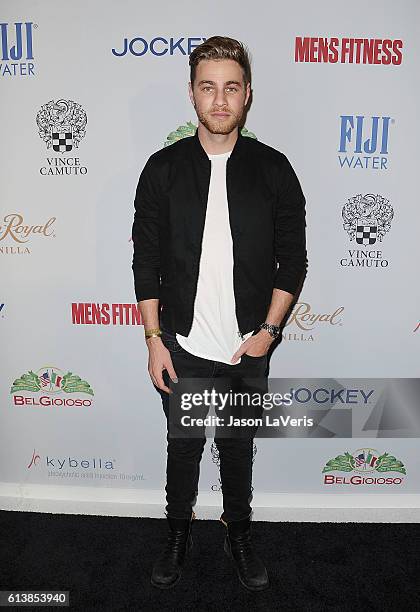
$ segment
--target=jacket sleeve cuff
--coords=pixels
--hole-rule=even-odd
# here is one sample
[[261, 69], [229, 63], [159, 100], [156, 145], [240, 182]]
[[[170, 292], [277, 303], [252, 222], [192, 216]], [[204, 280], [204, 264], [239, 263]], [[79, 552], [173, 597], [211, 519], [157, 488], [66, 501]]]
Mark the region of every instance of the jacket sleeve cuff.
[[142, 274], [134, 272], [134, 281], [135, 293], [137, 302], [142, 300], [153, 299], [160, 299], [160, 280], [158, 272], [149, 274], [146, 279], [144, 276], [144, 270], [142, 270]]

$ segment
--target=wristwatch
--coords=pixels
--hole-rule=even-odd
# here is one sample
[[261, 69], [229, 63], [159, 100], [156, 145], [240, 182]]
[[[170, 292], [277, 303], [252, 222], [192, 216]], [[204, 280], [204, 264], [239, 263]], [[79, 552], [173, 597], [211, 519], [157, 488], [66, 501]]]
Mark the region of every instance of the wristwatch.
[[266, 323], [264, 322], [258, 327], [261, 329], [265, 329], [269, 332], [270, 336], [274, 339], [278, 337], [280, 333], [280, 326], [277, 326], [273, 324]]
[[145, 330], [145, 338], [147, 339], [151, 337], [160, 337], [162, 334], [162, 330], [161, 332], [160, 328], [153, 328], [155, 329], [151, 329]]

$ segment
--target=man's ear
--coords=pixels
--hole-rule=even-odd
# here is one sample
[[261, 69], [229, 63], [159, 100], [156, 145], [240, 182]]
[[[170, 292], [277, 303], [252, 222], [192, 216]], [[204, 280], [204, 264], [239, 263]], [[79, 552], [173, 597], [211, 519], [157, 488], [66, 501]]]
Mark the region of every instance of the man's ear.
[[245, 102], [245, 106], [246, 106], [249, 100], [250, 95], [251, 91], [250, 83], [248, 82], [246, 85], [246, 91]]

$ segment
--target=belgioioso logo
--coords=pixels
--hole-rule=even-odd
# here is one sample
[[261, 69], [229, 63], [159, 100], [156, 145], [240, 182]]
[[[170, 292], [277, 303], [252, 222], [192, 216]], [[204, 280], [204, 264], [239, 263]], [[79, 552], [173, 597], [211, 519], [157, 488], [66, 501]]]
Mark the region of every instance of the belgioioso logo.
[[[88, 382], [81, 379], [81, 377], [69, 371], [65, 373], [57, 368], [48, 366], [41, 368], [36, 372], [30, 371], [24, 374], [13, 382], [11, 389], [14, 406], [64, 406], [68, 407], [77, 406], [89, 407], [93, 404], [91, 398], [94, 394], [93, 390]], [[24, 391], [31, 392], [33, 395], [23, 394]], [[69, 395], [73, 397], [63, 397], [64, 394]], [[87, 395], [91, 397], [82, 397]]]
[[[352, 453], [346, 452], [328, 461], [322, 471], [325, 485], [401, 485], [404, 481], [404, 477], [388, 476], [377, 476], [375, 473], [395, 472], [406, 475], [406, 469], [402, 461], [387, 452], [381, 453], [371, 448], [360, 448]], [[328, 472], [356, 472], [351, 476], [338, 476]]]

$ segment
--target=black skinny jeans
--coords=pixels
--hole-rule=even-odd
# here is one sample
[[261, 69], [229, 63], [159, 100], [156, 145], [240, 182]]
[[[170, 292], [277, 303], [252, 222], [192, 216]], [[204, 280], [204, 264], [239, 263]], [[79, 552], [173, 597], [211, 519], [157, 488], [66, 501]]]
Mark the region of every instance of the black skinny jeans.
[[[246, 426], [240, 436], [231, 437], [224, 427], [222, 436], [217, 434], [213, 437], [219, 453], [221, 483], [223, 498], [223, 512], [220, 518], [225, 522], [240, 520], [250, 516], [252, 510], [250, 503], [252, 496], [253, 439], [258, 427]], [[200, 470], [200, 463], [206, 439], [204, 432], [202, 437], [174, 437], [169, 434], [169, 394], [155, 387], [161, 395], [163, 408], [167, 421], [167, 427], [166, 514], [175, 518], [189, 518], [196, 500]], [[253, 384], [257, 383], [258, 391], [262, 393], [267, 392], [267, 356], [256, 357], [241, 355], [241, 364], [231, 365], [198, 357], [188, 352], [177, 342], [175, 334], [161, 325], [162, 333], [161, 339], [171, 355], [173, 365], [179, 379], [186, 378], [198, 378], [210, 380], [221, 378], [223, 390], [227, 391], [228, 387], [237, 390], [250, 390], [242, 380], [245, 376]], [[165, 384], [173, 389], [177, 386], [170, 381], [169, 374], [164, 369], [163, 376]], [[205, 417], [210, 407], [201, 407], [200, 417]], [[253, 415], [261, 416], [262, 410], [253, 408]], [[218, 381], [214, 380], [214, 387], [217, 388]]]

